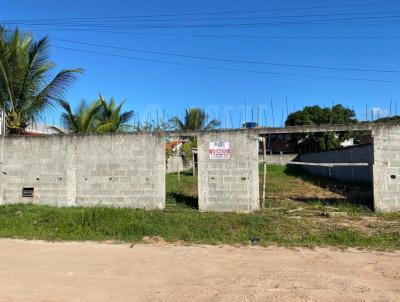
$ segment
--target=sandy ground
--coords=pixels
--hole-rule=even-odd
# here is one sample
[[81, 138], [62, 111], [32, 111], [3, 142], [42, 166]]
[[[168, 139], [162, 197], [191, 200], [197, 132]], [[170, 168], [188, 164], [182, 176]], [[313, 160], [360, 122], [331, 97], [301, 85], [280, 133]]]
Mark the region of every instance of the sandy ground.
[[140, 244], [135, 246], [91, 243], [51, 243], [39, 241], [7, 240], [0, 241], [0, 301], [173, 301], [400, 301], [400, 252], [386, 253], [371, 251], [320, 249], [291, 249], [272, 247], [268, 248], [219, 246], [183, 246], [167, 244]]

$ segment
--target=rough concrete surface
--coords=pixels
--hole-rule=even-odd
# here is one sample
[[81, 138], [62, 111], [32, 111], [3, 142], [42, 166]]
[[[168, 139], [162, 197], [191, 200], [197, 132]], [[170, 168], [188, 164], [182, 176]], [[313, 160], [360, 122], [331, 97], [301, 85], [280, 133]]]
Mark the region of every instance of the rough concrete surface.
[[[20, 136], [0, 138], [0, 204], [28, 203], [57, 206], [106, 206], [157, 209], [163, 209], [165, 205], [165, 161], [164, 138], [159, 135], [150, 133], [136, 134], [122, 134], [80, 135], [34, 137]], [[34, 190], [32, 197], [22, 196], [23, 188], [29, 188]]]
[[323, 248], [314, 249], [258, 248], [222, 246], [183, 246], [167, 244], [157, 244], [121, 245], [71, 242], [67, 243], [55, 243], [2, 239], [0, 243], [0, 302], [25, 301], [132, 301], [400, 301], [400, 253], [350, 250], [344, 251]]
[[378, 128], [373, 131], [374, 149], [374, 160], [373, 173], [374, 207], [376, 211], [391, 212], [400, 211], [400, 138], [400, 125], [395, 126]]
[[325, 177], [331, 177], [343, 181], [361, 181], [370, 183], [373, 179], [373, 150], [374, 148], [372, 144], [366, 144], [362, 145], [358, 145], [334, 150], [302, 154], [299, 157], [297, 161], [303, 162], [322, 163], [368, 163], [370, 166], [360, 167], [349, 166], [347, 167], [334, 167], [312, 166], [300, 166], [307, 172], [316, 175], [321, 175]]
[[[258, 163], [258, 136], [248, 133], [210, 132], [212, 133], [203, 133], [197, 137], [198, 160], [198, 175], [199, 209], [202, 211], [236, 211], [247, 212], [254, 211], [259, 209], [259, 186]], [[209, 152], [210, 142], [229, 142], [229, 159], [211, 159]]]

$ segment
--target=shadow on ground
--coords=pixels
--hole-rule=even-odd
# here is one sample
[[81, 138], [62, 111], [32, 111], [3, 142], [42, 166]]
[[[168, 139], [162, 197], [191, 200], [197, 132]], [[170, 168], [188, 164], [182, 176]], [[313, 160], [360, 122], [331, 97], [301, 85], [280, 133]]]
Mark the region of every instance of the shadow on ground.
[[[338, 204], [338, 203], [349, 202], [353, 204], [367, 207], [373, 210], [373, 202], [372, 183], [364, 182], [344, 182], [331, 178], [309, 174], [300, 167], [296, 166], [287, 165], [284, 171], [284, 174], [300, 178], [304, 181], [311, 183], [314, 185], [338, 194], [344, 197], [342, 198], [319, 198], [318, 201], [325, 205], [334, 206]], [[296, 200], [304, 202], [315, 202], [316, 198], [310, 198], [298, 196], [297, 195]]]
[[173, 192], [169, 192], [167, 196], [174, 200], [178, 204], [184, 205], [194, 209], [198, 209], [198, 197], [191, 196], [180, 193]]

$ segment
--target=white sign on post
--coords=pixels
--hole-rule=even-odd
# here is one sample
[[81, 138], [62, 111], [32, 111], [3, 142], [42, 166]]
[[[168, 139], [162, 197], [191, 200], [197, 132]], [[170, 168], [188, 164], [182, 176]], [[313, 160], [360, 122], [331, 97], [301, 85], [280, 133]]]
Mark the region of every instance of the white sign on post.
[[210, 159], [229, 159], [230, 157], [230, 153], [229, 142], [211, 142], [209, 145], [209, 151]]

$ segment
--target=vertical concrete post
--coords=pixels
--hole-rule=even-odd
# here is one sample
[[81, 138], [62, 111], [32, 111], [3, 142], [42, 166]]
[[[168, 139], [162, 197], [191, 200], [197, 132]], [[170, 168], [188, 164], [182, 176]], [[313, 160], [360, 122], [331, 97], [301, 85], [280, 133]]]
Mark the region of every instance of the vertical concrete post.
[[[198, 176], [199, 198], [199, 209], [203, 211], [224, 211], [247, 212], [254, 211], [259, 209], [259, 186], [258, 163], [258, 135], [248, 131], [246, 132], [238, 131], [222, 131], [206, 132], [198, 134]], [[227, 146], [229, 144], [228, 156], [215, 157], [210, 154], [210, 144], [219, 142]]]
[[[2, 135], [0, 139], [0, 164], [1, 170], [3, 170], [4, 156], [4, 136]], [[4, 182], [2, 177], [1, 176], [3, 174], [0, 174], [0, 206], [4, 204], [3, 189], [4, 191]], [[0, 171], [0, 173], [3, 173], [3, 171]]]
[[63, 140], [66, 150], [65, 154], [66, 182], [66, 206], [72, 206], [76, 205], [77, 189], [76, 177], [77, 151], [77, 147], [74, 140], [67, 136], [63, 138]]
[[165, 138], [160, 134], [155, 134], [153, 139], [151, 148], [155, 150], [155, 156], [153, 159], [149, 158], [148, 160], [153, 162], [153, 166], [155, 177], [155, 186], [156, 204], [153, 208], [161, 209], [165, 209], [166, 195], [166, 180], [165, 176], [166, 172], [165, 144]]
[[376, 211], [389, 212], [400, 211], [400, 126], [381, 126], [374, 129], [372, 133], [373, 137], [373, 155], [374, 159], [373, 170], [373, 182], [374, 204], [374, 208]]

